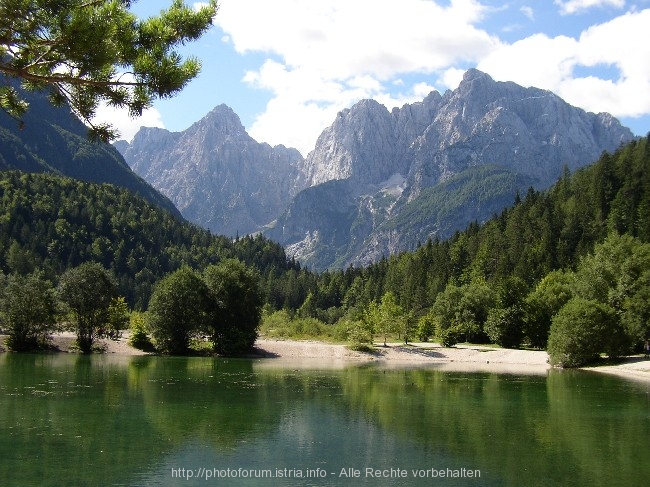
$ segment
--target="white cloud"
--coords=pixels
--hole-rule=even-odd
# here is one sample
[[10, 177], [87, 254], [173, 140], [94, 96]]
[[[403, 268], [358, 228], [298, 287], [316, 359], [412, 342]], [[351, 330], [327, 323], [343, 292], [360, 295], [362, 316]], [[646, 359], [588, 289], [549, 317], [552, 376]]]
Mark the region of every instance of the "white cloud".
[[142, 116], [134, 119], [130, 117], [127, 109], [118, 109], [102, 104], [98, 108], [95, 116], [92, 122], [100, 122], [109, 123], [115, 127], [120, 133], [120, 139], [131, 141], [141, 127], [155, 127], [164, 128], [160, 112], [154, 108], [147, 109], [143, 112]]
[[[292, 143], [304, 153], [312, 149], [317, 136], [334, 118], [336, 112], [363, 98], [369, 97], [398, 103], [413, 99], [416, 87], [405, 86], [407, 94], [395, 97], [388, 93], [400, 79], [400, 75], [409, 73], [434, 74], [459, 62], [473, 64], [500, 44], [497, 38], [474, 26], [488, 11], [476, 0], [452, 0], [446, 7], [429, 0], [403, 0], [398, 4], [388, 0], [338, 0], [311, 2], [296, 0], [222, 0], [216, 22], [239, 53], [254, 52], [268, 54], [269, 58], [259, 69], [247, 73], [243, 82], [270, 91], [274, 96], [249, 130], [252, 136], [271, 143]], [[313, 117], [314, 122], [305, 120], [307, 116]]]
[[[577, 38], [563, 36], [549, 37], [543, 34], [538, 34], [497, 49], [479, 63], [478, 68], [491, 74], [495, 79], [514, 81], [525, 86], [535, 86], [553, 91], [570, 103], [595, 112], [607, 111], [618, 117], [634, 117], [650, 113], [650, 44], [638, 40], [647, 37], [647, 27], [650, 23], [650, 9], [637, 12], [631, 12], [613, 19], [608, 22], [588, 28]], [[615, 68], [619, 74], [615, 80], [595, 76], [599, 67]], [[581, 77], [575, 75], [576, 68], [590, 68], [594, 74]]]
[[531, 20], [534, 20], [534, 9], [528, 6], [522, 6], [520, 9], [520, 10], [525, 16]]
[[[271, 98], [249, 129], [250, 134], [259, 141], [296, 147], [305, 155], [313, 148], [317, 136], [334, 120], [336, 113], [363, 98], [373, 98], [389, 108], [420, 100], [437, 86], [452, 89], [458, 86], [466, 67], [476, 66], [496, 79], [549, 89], [573, 104], [595, 112], [608, 111], [617, 116], [636, 116], [650, 112], [650, 45], [639, 40], [647, 38], [647, 27], [650, 23], [650, 11], [631, 8], [628, 13], [587, 29], [553, 36], [541, 32], [508, 44], [479, 27], [489, 16], [498, 19], [504, 10], [485, 6], [478, 0], [453, 0], [444, 3], [430, 0], [401, 0], [399, 4], [388, 0], [322, 0], [318, 1], [284, 0], [221, 0], [219, 13], [214, 21], [237, 52], [263, 54], [267, 60], [250, 70], [243, 79], [244, 84], [270, 92]], [[594, 7], [624, 7], [624, 0], [555, 0], [563, 13], [578, 13]], [[602, 65], [621, 73], [616, 79], [607, 79], [597, 71]], [[535, 21], [535, 13], [530, 6], [522, 6], [518, 13]]]
[[439, 81], [442, 85], [448, 89], [454, 89], [458, 86], [462, 79], [465, 72], [465, 70], [457, 68], [449, 68], [444, 71]]
[[625, 0], [555, 0], [554, 3], [560, 7], [560, 13], [567, 15], [583, 12], [592, 8], [609, 6], [617, 8], [623, 8], [625, 5]]

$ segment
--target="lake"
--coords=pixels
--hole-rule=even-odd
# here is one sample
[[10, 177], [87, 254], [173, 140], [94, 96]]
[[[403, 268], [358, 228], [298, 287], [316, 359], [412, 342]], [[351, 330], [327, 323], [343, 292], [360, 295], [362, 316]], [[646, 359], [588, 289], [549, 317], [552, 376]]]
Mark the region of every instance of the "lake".
[[406, 370], [356, 363], [344, 368], [309, 367], [295, 368], [277, 359], [262, 360], [158, 357], [84, 356], [72, 354], [31, 355], [0, 353], [0, 484], [4, 486], [251, 486], [331, 486], [346, 485], [393, 486], [643, 486], [650, 478], [650, 385], [593, 372], [552, 370], [543, 375], [448, 372], [432, 367]]

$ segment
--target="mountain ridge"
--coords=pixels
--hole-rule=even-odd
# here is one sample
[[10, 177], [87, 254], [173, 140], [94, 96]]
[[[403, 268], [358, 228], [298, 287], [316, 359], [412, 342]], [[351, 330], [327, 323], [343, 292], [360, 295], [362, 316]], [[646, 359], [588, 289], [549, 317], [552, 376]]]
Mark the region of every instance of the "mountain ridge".
[[183, 132], [173, 133], [163, 129], [141, 129], [129, 145], [120, 143], [119, 148], [133, 169], [172, 200], [186, 218], [215, 232], [230, 236], [257, 232], [283, 210], [286, 202], [300, 189], [300, 167], [303, 158], [298, 151], [281, 145], [272, 147], [264, 143], [258, 143], [247, 134], [238, 116], [223, 103]]
[[[562, 173], [564, 167], [574, 170], [596, 160], [603, 151], [613, 151], [621, 144], [634, 138], [633, 134], [609, 114], [593, 114], [569, 105], [552, 92], [535, 88], [524, 88], [511, 82], [496, 82], [488, 75], [475, 69], [467, 71], [458, 88], [441, 95], [435, 91], [419, 103], [390, 110], [374, 101], [363, 101], [339, 113], [331, 126], [324, 130], [305, 162], [308, 181], [315, 185], [302, 191], [314, 196], [302, 196], [291, 203], [289, 209], [266, 234], [287, 247], [289, 253], [306, 265], [319, 269], [371, 263], [384, 256], [414, 247], [417, 242], [433, 237], [446, 238], [475, 220], [484, 221], [530, 186], [540, 190], [550, 186]], [[430, 190], [480, 166], [491, 166], [490, 176], [495, 185], [470, 212], [464, 208], [471, 200], [440, 186], [439, 192], [456, 201], [456, 207], [440, 213], [436, 205], [440, 198], [429, 198]], [[352, 221], [348, 231], [352, 238], [344, 246], [340, 241], [340, 224], [325, 228], [327, 202], [322, 202], [323, 214], [316, 214], [318, 195], [313, 188], [330, 180], [349, 180], [355, 189], [340, 185], [338, 194], [328, 198], [346, 201], [354, 215], [338, 215], [338, 221]], [[395, 223], [404, 209], [414, 205], [422, 207], [417, 213], [425, 216], [410, 226], [419, 227], [417, 232], [402, 232], [403, 224]], [[398, 191], [372, 190], [372, 186], [398, 176], [404, 181]], [[309, 256], [301, 253], [309, 247]], [[299, 205], [302, 201], [306, 206], [303, 211]]]
[[[234, 112], [223, 104], [182, 133], [143, 130], [123, 152], [128, 163], [147, 180], [169, 197], [187, 218], [214, 231], [234, 235], [261, 231], [287, 248], [290, 255], [315, 270], [369, 263], [388, 254], [415, 247], [416, 242], [432, 237], [445, 238], [475, 220], [484, 221], [530, 186], [542, 190], [557, 180], [566, 166], [572, 171], [596, 160], [603, 151], [612, 151], [635, 136], [609, 114], [592, 114], [568, 104], [552, 92], [532, 87], [527, 89], [512, 82], [498, 82], [479, 70], [467, 70], [458, 88], [441, 94], [433, 91], [421, 101], [389, 109], [374, 100], [363, 100], [338, 113], [333, 123], [320, 134], [313, 150], [304, 158], [294, 149], [257, 143], [248, 135]], [[481, 193], [480, 201], [444, 184], [458, 176]], [[488, 191], [478, 189], [476, 168], [485, 166], [493, 187]], [[421, 222], [406, 222], [399, 219], [400, 212], [424, 216]], [[131, 148], [148, 139], [147, 151], [139, 155]], [[444, 197], [456, 203], [455, 209], [447, 201], [443, 212], [435, 207]], [[193, 136], [203, 130], [203, 137]]]

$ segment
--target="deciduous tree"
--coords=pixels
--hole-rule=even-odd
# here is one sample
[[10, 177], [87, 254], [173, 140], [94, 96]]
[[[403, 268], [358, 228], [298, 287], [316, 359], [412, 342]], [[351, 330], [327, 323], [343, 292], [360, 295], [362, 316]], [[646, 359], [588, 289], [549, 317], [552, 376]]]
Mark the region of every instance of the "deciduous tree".
[[0, 301], [0, 319], [9, 336], [7, 343], [12, 350], [19, 351], [24, 351], [38, 348], [47, 340], [47, 336], [55, 330], [56, 300], [52, 284], [44, 278], [42, 273], [38, 271], [25, 276], [14, 274], [9, 276]]
[[192, 334], [201, 329], [205, 321], [205, 311], [208, 298], [208, 290], [201, 278], [195, 271], [188, 267], [183, 267], [167, 276], [157, 283], [155, 287], [149, 303], [148, 314], [148, 325], [157, 347], [162, 352], [173, 354], [185, 354], [188, 350]]
[[58, 287], [59, 295], [63, 303], [68, 307], [71, 319], [77, 334], [77, 344], [81, 351], [85, 353], [91, 352], [94, 342], [98, 335], [100, 329], [106, 326], [109, 318], [109, 307], [116, 293], [116, 284], [112, 275], [100, 264], [93, 262], [87, 262], [65, 272], [61, 277]]
[[611, 307], [595, 301], [581, 298], [573, 298], [563, 307], [553, 319], [548, 342], [549, 363], [566, 367], [577, 367], [593, 361], [606, 347], [617, 321], [615, 312]]
[[202, 275], [209, 293], [209, 298], [204, 329], [210, 337], [215, 351], [219, 353], [228, 355], [241, 353], [247, 351], [254, 345], [261, 319], [261, 310], [263, 302], [257, 273], [237, 259], [226, 259], [218, 264], [207, 267]]

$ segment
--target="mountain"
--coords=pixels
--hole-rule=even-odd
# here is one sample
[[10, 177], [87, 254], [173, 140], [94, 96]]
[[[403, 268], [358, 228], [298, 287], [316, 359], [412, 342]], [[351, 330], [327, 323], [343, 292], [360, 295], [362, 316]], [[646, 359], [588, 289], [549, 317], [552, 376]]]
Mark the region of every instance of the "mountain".
[[0, 170], [19, 170], [27, 172], [50, 173], [67, 176], [87, 182], [102, 183], [109, 183], [131, 191], [178, 216], [181, 216], [170, 200], [162, 195], [131, 170], [117, 150], [109, 144], [90, 142], [87, 137], [88, 129], [67, 107], [52, 107], [45, 94], [37, 92], [25, 92], [21, 95], [29, 102], [29, 108], [21, 123], [0, 110]]
[[266, 235], [286, 246], [288, 252], [307, 266], [318, 269], [370, 263], [385, 255], [413, 248], [431, 237], [446, 238], [475, 220], [484, 221], [514, 200], [516, 194], [529, 188], [544, 189], [556, 181], [566, 167], [572, 170], [593, 162], [605, 151], [612, 151], [635, 136], [609, 114], [593, 114], [569, 105], [551, 92], [535, 88], [525, 88], [511, 82], [497, 82], [484, 73], [474, 69], [466, 72], [458, 88], [441, 95], [434, 91], [422, 101], [389, 111], [374, 100], [365, 100], [339, 113], [332, 125], [323, 132], [303, 165], [308, 188], [297, 194], [281, 217], [267, 229]]
[[410, 249], [432, 237], [446, 238], [475, 220], [484, 221], [513, 201], [517, 192], [525, 193], [529, 187], [545, 189], [560, 177], [565, 166], [572, 170], [595, 161], [603, 151], [612, 151], [635, 136], [609, 114], [593, 114], [569, 105], [553, 93], [508, 82], [496, 82], [483, 72], [469, 69], [457, 89], [443, 94], [434, 91], [422, 101], [390, 110], [374, 100], [364, 100], [338, 114], [331, 126], [324, 130], [305, 160], [295, 149], [258, 143], [247, 134], [235, 112], [223, 104], [185, 131], [176, 134], [162, 129], [142, 128], [131, 143], [115, 144], [133, 170], [172, 200], [186, 218], [217, 233], [233, 236], [263, 231], [265, 235], [285, 246], [289, 254], [315, 270], [374, 262], [382, 256]]
[[199, 121], [181, 133], [173, 133], [162, 129], [142, 128], [130, 144], [122, 141], [116, 145], [132, 168], [173, 201], [185, 218], [213, 231], [225, 235], [248, 234], [260, 231], [266, 224], [278, 217], [291, 199], [305, 184], [301, 169], [304, 157], [295, 149], [258, 143], [247, 134], [238, 117], [228, 106], [220, 105]]

